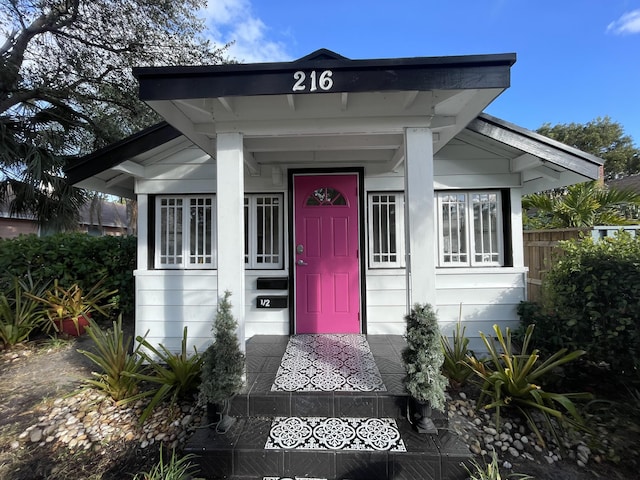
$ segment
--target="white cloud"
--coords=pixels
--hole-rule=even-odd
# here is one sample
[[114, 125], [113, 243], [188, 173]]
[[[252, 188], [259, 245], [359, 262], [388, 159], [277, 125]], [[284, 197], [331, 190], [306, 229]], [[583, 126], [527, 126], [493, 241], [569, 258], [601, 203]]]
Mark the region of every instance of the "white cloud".
[[607, 32], [611, 32], [615, 34], [635, 34], [640, 33], [640, 8], [635, 10], [631, 11], [624, 14], [616, 21], [610, 23], [607, 27]]
[[283, 42], [269, 37], [272, 33], [267, 25], [259, 18], [254, 15], [250, 0], [210, 0], [202, 12], [207, 25], [209, 38], [219, 46], [233, 42], [228, 52], [230, 57], [242, 63], [281, 61], [289, 60], [291, 57], [287, 52]]

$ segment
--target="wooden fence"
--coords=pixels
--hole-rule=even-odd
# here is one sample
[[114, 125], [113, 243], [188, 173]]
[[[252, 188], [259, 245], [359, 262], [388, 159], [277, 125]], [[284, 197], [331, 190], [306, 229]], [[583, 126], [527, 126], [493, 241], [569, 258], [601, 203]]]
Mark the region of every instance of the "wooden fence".
[[527, 290], [528, 301], [539, 301], [541, 294], [541, 285], [545, 274], [558, 251], [557, 247], [559, 241], [577, 238], [582, 234], [589, 235], [596, 241], [601, 238], [615, 235], [621, 229], [628, 231], [633, 235], [640, 234], [640, 226], [598, 226], [591, 228], [575, 228], [548, 230], [525, 230], [523, 234], [524, 254], [524, 264], [528, 267]]

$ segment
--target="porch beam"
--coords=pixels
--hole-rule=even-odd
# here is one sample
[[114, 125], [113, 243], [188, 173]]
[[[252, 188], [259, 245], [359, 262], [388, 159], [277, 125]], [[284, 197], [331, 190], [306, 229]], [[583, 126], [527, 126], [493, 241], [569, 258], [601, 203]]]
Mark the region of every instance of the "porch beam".
[[247, 167], [249, 171], [250, 176], [260, 176], [260, 166], [253, 156], [251, 152], [249, 152], [245, 147], [243, 150], [244, 162]]
[[245, 302], [244, 253], [244, 153], [242, 133], [218, 133], [217, 140], [216, 183], [217, 243], [217, 293], [219, 298], [227, 291], [231, 292], [232, 313], [238, 324], [238, 335], [240, 346], [244, 351], [245, 345], [245, 318], [244, 314]]
[[349, 94], [346, 92], [342, 92], [341, 95], [341, 110], [343, 111], [347, 111], [348, 107], [348, 100]]
[[145, 178], [145, 167], [138, 163], [128, 160], [112, 167], [112, 170], [126, 174], [138, 178]]
[[234, 109], [233, 105], [232, 100], [231, 98], [223, 97], [218, 97], [218, 100], [226, 110], [230, 113], [234, 113]]
[[405, 237], [407, 257], [406, 261], [407, 289], [407, 313], [415, 302], [436, 304], [436, 285], [435, 287], [436, 268], [435, 255], [436, 237], [434, 205], [433, 136], [431, 129], [427, 128], [406, 128], [405, 135], [405, 224], [406, 233]]
[[389, 163], [390, 166], [390, 170], [394, 172], [399, 172], [400, 166], [404, 163], [405, 159], [405, 149], [403, 144], [395, 151], [394, 155]]
[[[289, 120], [284, 120], [228, 121], [218, 121], [215, 125], [216, 131], [241, 131], [246, 137], [279, 136], [285, 130], [289, 136], [304, 135], [350, 134], [368, 134], [403, 133], [406, 127], [422, 127], [425, 123], [425, 116], [419, 116], [396, 118], [388, 116], [382, 117], [374, 117], [360, 118], [356, 121], [352, 118], [321, 118]], [[440, 128], [449, 125], [454, 117], [446, 117], [442, 121], [436, 116], [433, 120], [435, 127]], [[197, 131], [207, 130], [212, 131], [212, 127], [204, 125]]]
[[512, 159], [510, 162], [511, 171], [515, 173], [523, 171], [527, 169], [534, 168], [542, 164], [542, 162], [539, 158], [527, 153], [526, 153]]

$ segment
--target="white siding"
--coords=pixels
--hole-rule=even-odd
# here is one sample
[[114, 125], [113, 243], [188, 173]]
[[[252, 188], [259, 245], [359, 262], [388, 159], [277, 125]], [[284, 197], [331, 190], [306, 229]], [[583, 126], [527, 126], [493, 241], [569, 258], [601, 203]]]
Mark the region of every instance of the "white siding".
[[277, 296], [289, 294], [286, 290], [257, 290], [257, 277], [287, 277], [288, 273], [281, 270], [272, 271], [246, 271], [245, 284], [245, 330], [247, 338], [258, 334], [289, 335], [289, 309], [262, 309], [256, 307], [256, 298], [260, 295], [272, 295]]
[[519, 302], [525, 300], [526, 270], [522, 268], [465, 268], [439, 270], [436, 279], [436, 307], [442, 333], [451, 336], [459, 316], [466, 327], [466, 335], [470, 340], [470, 349], [477, 351], [485, 351], [478, 332], [493, 336], [493, 324], [499, 324], [503, 329], [508, 326], [514, 329], [520, 324], [516, 309]]
[[191, 271], [193, 270], [169, 271], [165, 270], [143, 271], [137, 270], [135, 274], [136, 294], [136, 335], [147, 335], [147, 340], [154, 345], [162, 344], [171, 351], [179, 352], [181, 345], [183, 327], [188, 326], [189, 351], [192, 351], [192, 344], [201, 352], [211, 341], [211, 327], [215, 317], [217, 302], [217, 272], [212, 270]]

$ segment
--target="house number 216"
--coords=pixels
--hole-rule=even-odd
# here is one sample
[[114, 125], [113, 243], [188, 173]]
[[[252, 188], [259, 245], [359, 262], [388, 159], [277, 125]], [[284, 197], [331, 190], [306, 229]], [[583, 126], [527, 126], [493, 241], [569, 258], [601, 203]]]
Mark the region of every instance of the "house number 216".
[[309, 73], [309, 78], [307, 81], [307, 74], [302, 71], [296, 71], [293, 75], [295, 82], [291, 91], [305, 91], [308, 85], [310, 93], [318, 90], [318, 88], [323, 91], [329, 91], [333, 86], [333, 81], [332, 77], [333, 73], [331, 70], [322, 71], [319, 75], [315, 70]]

